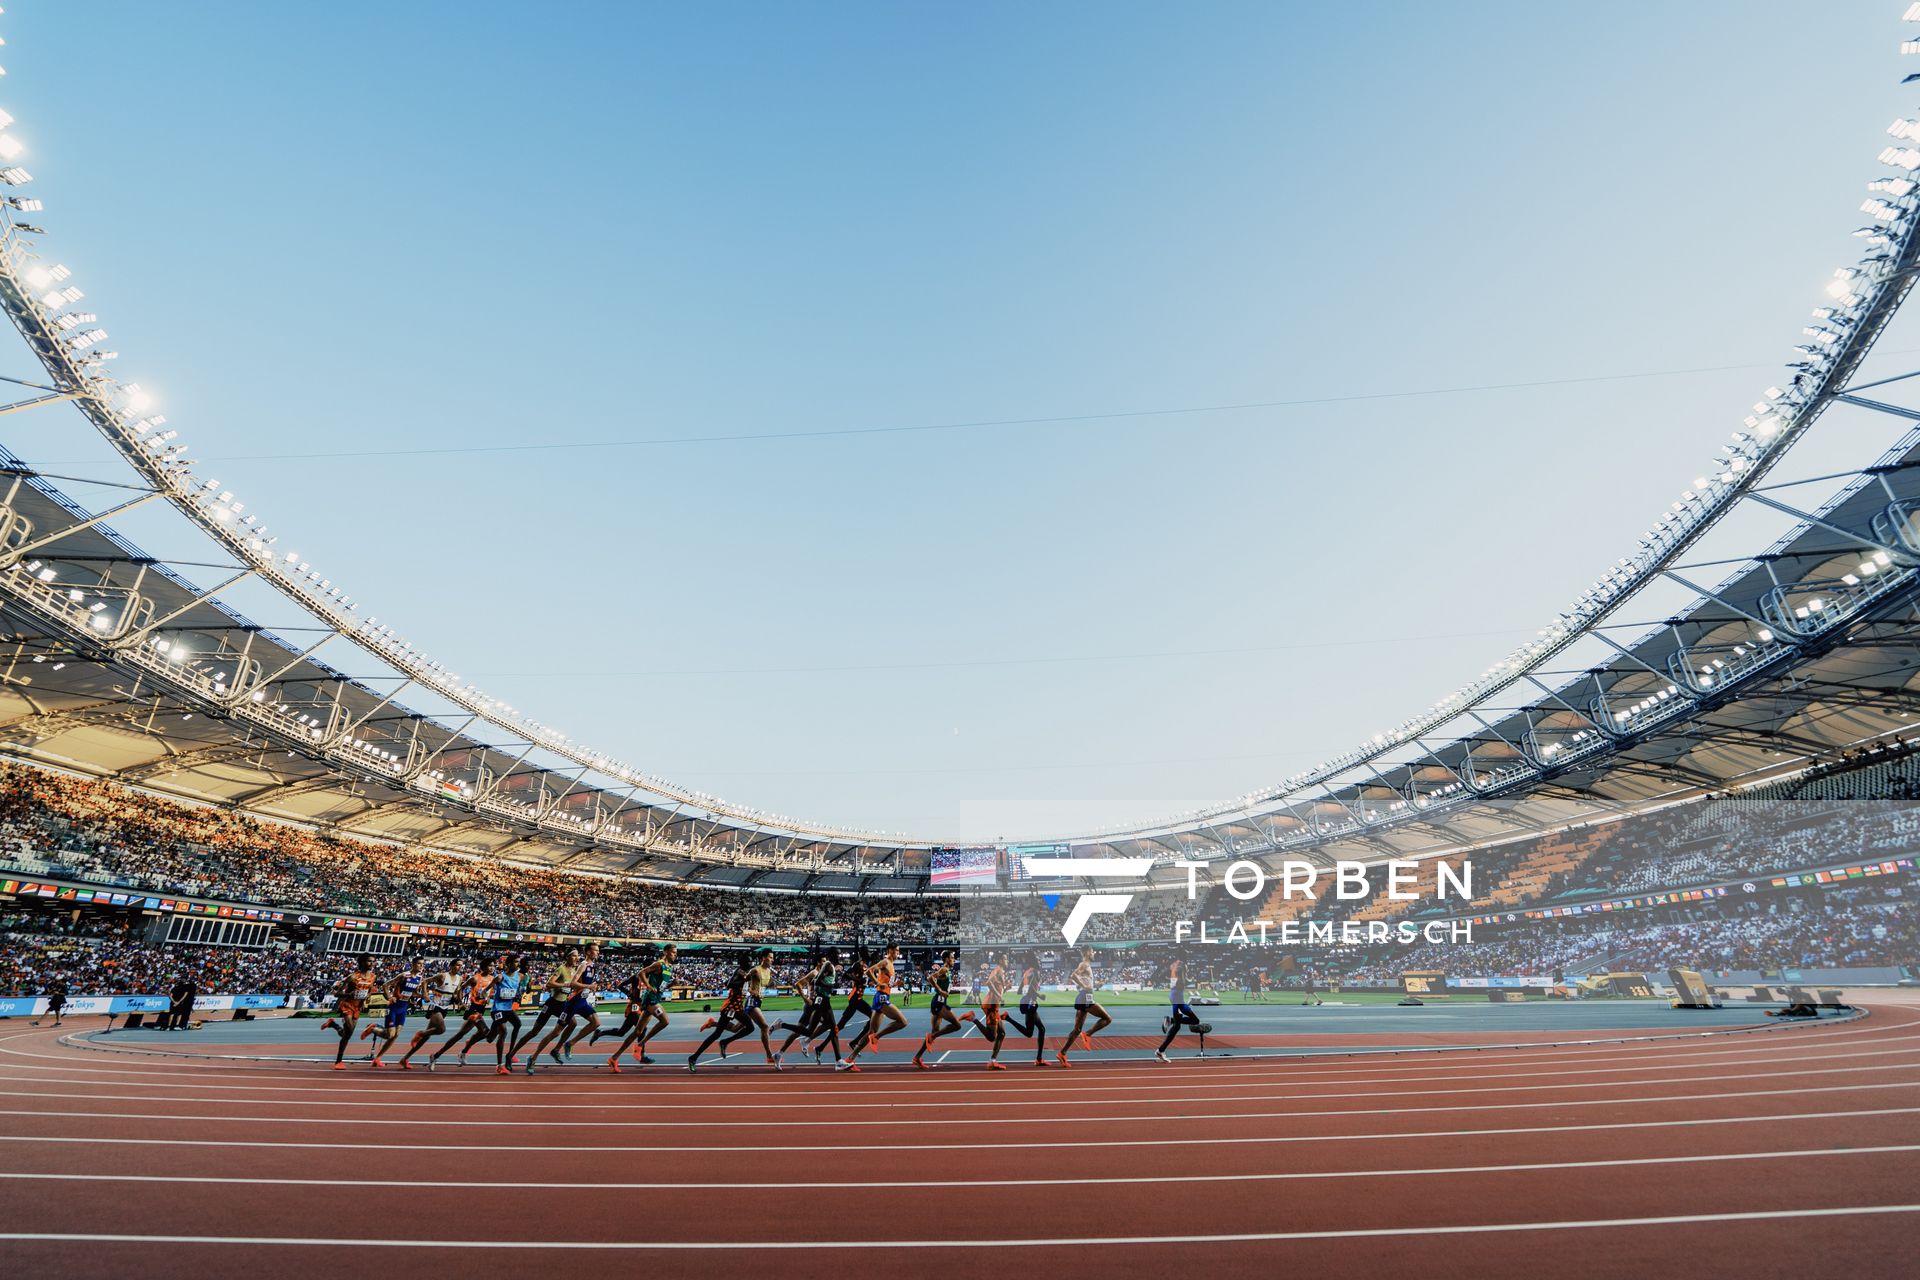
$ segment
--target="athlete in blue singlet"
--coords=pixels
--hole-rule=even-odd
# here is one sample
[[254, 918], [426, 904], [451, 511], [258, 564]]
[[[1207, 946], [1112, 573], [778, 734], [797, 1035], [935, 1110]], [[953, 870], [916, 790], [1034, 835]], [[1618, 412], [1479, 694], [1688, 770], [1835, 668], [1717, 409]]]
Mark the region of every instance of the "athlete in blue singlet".
[[425, 979], [423, 959], [415, 957], [408, 970], [388, 982], [385, 988], [388, 1005], [385, 1017], [379, 1026], [370, 1026], [362, 1035], [363, 1039], [373, 1036], [379, 1037], [370, 1060], [371, 1067], [378, 1069], [384, 1067], [383, 1055], [390, 1050], [404, 1027], [413, 1004]]

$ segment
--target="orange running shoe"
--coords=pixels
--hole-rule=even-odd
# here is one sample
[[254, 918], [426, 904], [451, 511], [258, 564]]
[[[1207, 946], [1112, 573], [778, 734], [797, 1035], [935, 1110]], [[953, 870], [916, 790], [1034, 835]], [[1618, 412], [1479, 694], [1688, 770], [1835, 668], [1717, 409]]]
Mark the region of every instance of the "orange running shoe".
[[1072, 1064], [1069, 1061], [1066, 1055], [1066, 1051], [1062, 1050], [1057, 1053], [1056, 1060], [1058, 1066], [1064, 1068], [1070, 1068]]
[[1091, 1043], [1089, 1035], [1083, 1031], [1079, 1036], [1079, 1047], [1084, 1051], [1091, 1051]]
[[612, 1073], [617, 1074], [622, 1073], [622, 1069], [619, 1065], [617, 1055], [608, 1060], [607, 1066]]
[[412, 1069], [410, 1062], [404, 1060], [398, 1065], [402, 1071], [411, 1071]]
[[709, 1017], [702, 1023], [701, 1030], [707, 1030], [712, 1028], [717, 1024], [716, 1019]]
[[333, 1066], [333, 1070], [344, 1070], [345, 1066], [344, 1062], [337, 1062]]
[[370, 1064], [372, 1069], [382, 1069], [385, 1065], [382, 1059], [377, 1057], [372, 1059]]
[[496, 1069], [496, 1073], [502, 1075], [511, 1075], [512, 1073], [509, 1067], [503, 1064], [499, 1064]]
[[995, 1060], [989, 1060], [985, 1067], [990, 1070], [1004, 1071], [1008, 1069], [1005, 1064]]

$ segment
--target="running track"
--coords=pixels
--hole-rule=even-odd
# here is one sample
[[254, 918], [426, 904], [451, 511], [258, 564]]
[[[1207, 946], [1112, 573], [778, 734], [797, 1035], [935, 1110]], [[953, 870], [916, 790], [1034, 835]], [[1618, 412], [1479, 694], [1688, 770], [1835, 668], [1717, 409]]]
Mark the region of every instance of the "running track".
[[1351, 1058], [1250, 1058], [1158, 1064], [1090, 1061], [1072, 1071], [870, 1070], [856, 1077], [815, 1071], [516, 1075], [331, 1073], [306, 1064], [185, 1059], [87, 1051], [15, 1023], [0, 1036], [0, 1274], [26, 1277], [541, 1276], [560, 1268], [585, 1274], [842, 1276], [872, 1269], [928, 1280], [950, 1276], [1388, 1276], [1875, 1276], [1910, 1275], [1920, 1223], [1920, 1007], [1884, 1002], [1863, 1020], [1647, 1041]]

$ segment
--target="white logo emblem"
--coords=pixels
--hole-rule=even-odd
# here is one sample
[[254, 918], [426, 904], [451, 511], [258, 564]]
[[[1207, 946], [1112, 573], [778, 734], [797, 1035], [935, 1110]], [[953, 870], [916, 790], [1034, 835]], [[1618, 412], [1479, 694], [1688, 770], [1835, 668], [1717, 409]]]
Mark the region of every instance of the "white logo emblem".
[[[1062, 858], [1030, 856], [1023, 858], [1028, 875], [1043, 877], [1128, 878], [1139, 879], [1146, 875], [1152, 864], [1152, 858]], [[1103, 914], [1122, 914], [1131, 903], [1133, 894], [1103, 894], [1090, 892], [1079, 895], [1062, 926], [1062, 933], [1067, 945], [1074, 946], [1093, 916]]]

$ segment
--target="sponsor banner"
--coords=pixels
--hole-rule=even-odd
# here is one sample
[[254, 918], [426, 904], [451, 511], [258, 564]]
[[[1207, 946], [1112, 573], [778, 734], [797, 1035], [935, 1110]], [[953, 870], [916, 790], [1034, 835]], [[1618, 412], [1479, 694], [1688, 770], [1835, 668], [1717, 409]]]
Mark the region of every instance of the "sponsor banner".
[[[165, 1012], [171, 1005], [167, 996], [122, 994], [118, 995], [90, 995], [69, 997], [64, 1012], [67, 1016]], [[276, 1009], [285, 1005], [285, 996], [261, 994], [230, 994], [198, 996], [193, 1004], [196, 1011], [214, 1011], [240, 1009]], [[0, 997], [0, 1017], [22, 1017], [43, 1015], [48, 1009], [45, 997]]]

